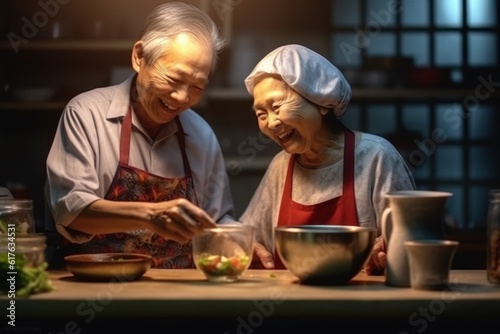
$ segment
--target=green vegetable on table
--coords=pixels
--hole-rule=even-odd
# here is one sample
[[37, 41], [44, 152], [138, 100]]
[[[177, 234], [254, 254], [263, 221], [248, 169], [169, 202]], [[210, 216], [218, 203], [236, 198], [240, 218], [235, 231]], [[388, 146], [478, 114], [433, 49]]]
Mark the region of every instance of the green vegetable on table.
[[[5, 273], [5, 279], [0, 281], [0, 292], [3, 294], [15, 294], [16, 297], [26, 297], [32, 294], [51, 291], [54, 289], [48, 273], [46, 269], [49, 265], [45, 262], [36, 267], [29, 266], [26, 264], [26, 260], [23, 256], [16, 254], [15, 261], [11, 257], [10, 262], [7, 254], [0, 254], [0, 271]], [[15, 290], [14, 290], [10, 280], [7, 279], [11, 277], [15, 277]]]
[[7, 233], [8, 229], [7, 223], [5, 222], [1, 219], [0, 220], [0, 233]]

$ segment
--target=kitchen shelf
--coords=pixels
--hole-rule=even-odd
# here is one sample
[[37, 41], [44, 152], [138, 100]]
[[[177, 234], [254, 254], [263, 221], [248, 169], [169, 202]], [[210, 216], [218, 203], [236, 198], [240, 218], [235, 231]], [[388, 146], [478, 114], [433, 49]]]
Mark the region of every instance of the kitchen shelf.
[[[353, 88], [352, 97], [354, 99], [376, 99], [383, 100], [395, 98], [410, 99], [427, 99], [431, 98], [442, 99], [453, 99], [458, 100], [466, 98], [468, 96], [474, 96], [475, 92], [471, 89], [446, 89], [442, 88], [438, 89], [399, 88], [398, 88]], [[251, 100], [251, 95], [247, 92], [245, 88], [212, 88], [207, 90], [207, 98], [212, 99], [237, 100]], [[492, 96], [496, 98], [500, 97], [500, 94], [495, 92]]]
[[208, 88], [206, 91], [205, 97], [209, 99], [232, 100], [251, 100], [251, 96], [245, 88]]
[[[361, 99], [381, 100], [396, 99], [413, 99], [417, 100], [436, 99], [443, 99], [462, 100], [469, 96], [474, 96], [474, 91], [465, 89], [404, 89], [400, 88], [396, 89], [386, 88], [354, 88], [352, 100]], [[243, 88], [211, 88], [207, 90], [201, 105], [205, 106], [207, 101], [214, 100], [223, 101], [251, 101], [251, 95]], [[0, 102], [0, 110], [52, 110], [62, 110], [67, 102], [59, 101], [50, 101], [48, 102]], [[490, 98], [498, 99], [500, 96], [496, 91]]]
[[[25, 44], [18, 45], [20, 50], [43, 51], [122, 51], [130, 51], [135, 41], [133, 40], [107, 40], [103, 39], [99, 40], [53, 40], [35, 39], [29, 41]], [[12, 46], [9, 42], [4, 41], [0, 43], [0, 50], [6, 51], [10, 49], [14, 50]]]
[[[354, 88], [352, 93], [353, 99], [381, 99], [381, 100], [390, 98], [411, 99], [447, 99], [462, 100], [468, 96], [474, 96], [474, 90], [470, 89], [449, 89], [441, 88], [431, 89], [409, 88]], [[494, 95], [498, 97], [498, 94]]]
[[226, 167], [229, 169], [234, 169], [236, 166], [246, 171], [247, 172], [251, 171], [258, 172], [264, 172], [267, 168], [274, 156], [275, 155], [263, 157], [257, 157], [249, 160], [248, 158], [243, 158], [239, 156], [225, 156]]
[[62, 111], [66, 104], [66, 102], [60, 101], [50, 101], [46, 102], [0, 102], [0, 111], [10, 111], [29, 110], [33, 110], [34, 112], [41, 111], [48, 111], [53, 110]]

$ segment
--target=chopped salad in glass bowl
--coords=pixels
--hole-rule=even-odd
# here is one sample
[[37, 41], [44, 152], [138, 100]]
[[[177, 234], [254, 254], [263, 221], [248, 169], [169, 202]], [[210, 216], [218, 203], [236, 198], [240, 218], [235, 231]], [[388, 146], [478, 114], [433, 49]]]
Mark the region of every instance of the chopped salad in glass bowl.
[[249, 266], [252, 260], [254, 231], [253, 227], [240, 224], [223, 224], [213, 228], [207, 229], [202, 233], [193, 237], [192, 243], [193, 249], [193, 259], [197, 268], [204, 274], [209, 281], [218, 282], [235, 282]]

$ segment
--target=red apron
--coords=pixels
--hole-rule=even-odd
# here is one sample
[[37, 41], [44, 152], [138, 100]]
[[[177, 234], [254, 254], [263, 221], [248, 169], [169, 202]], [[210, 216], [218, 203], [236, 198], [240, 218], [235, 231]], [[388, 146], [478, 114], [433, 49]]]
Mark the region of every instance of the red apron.
[[[177, 198], [185, 198], [196, 204], [197, 203], [191, 171], [185, 150], [184, 132], [179, 117], [175, 118], [178, 129], [176, 134], [182, 154], [184, 166], [185, 176], [178, 178], [165, 178], [128, 165], [132, 124], [132, 113], [130, 109], [123, 121], [120, 142], [120, 161], [111, 184], [104, 199], [120, 201], [132, 201], [155, 202], [171, 200]], [[124, 252], [139, 253], [153, 255], [153, 268], [195, 268], [192, 260], [191, 243], [181, 244], [171, 240], [166, 240], [150, 231], [141, 229], [127, 232], [102, 235], [97, 235], [89, 241], [82, 244], [68, 244], [68, 253], [95, 253]]]
[[[354, 133], [345, 127], [344, 132], [345, 141], [343, 175], [343, 195], [314, 205], [305, 205], [292, 201], [292, 194], [293, 172], [295, 154], [290, 157], [282, 198], [278, 220], [278, 226], [297, 225], [359, 225], [357, 215], [354, 184], [354, 152], [355, 144]], [[275, 250], [275, 268], [280, 269], [285, 268], [281, 261], [277, 252]]]

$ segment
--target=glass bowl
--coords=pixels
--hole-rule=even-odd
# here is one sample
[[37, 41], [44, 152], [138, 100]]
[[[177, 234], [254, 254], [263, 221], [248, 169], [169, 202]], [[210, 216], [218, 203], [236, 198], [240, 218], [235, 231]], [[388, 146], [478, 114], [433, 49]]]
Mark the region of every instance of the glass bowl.
[[209, 281], [216, 282], [235, 282], [249, 266], [252, 261], [254, 233], [254, 228], [250, 226], [237, 224], [222, 224], [214, 228], [205, 229], [205, 231], [193, 237], [192, 241], [193, 259], [196, 266], [206, 277]]

